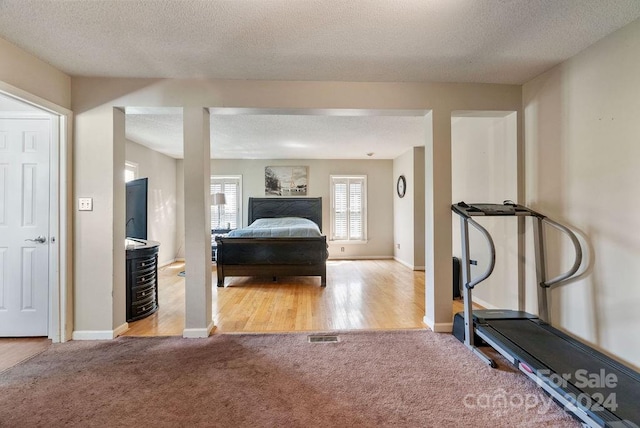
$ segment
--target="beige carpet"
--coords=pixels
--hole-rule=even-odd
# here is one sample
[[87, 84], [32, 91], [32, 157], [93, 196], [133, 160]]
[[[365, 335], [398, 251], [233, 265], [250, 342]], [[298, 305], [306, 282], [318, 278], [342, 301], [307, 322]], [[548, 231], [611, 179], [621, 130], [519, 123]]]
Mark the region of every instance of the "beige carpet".
[[502, 361], [500, 370], [487, 367], [450, 335], [414, 330], [410, 331], [340, 333], [340, 343], [308, 343], [306, 334], [215, 335], [207, 339], [157, 338], [122, 338], [107, 342], [75, 342], [53, 345], [47, 351], [0, 374], [0, 426], [140, 426], [285, 427], [457, 427], [580, 426], [527, 379]]

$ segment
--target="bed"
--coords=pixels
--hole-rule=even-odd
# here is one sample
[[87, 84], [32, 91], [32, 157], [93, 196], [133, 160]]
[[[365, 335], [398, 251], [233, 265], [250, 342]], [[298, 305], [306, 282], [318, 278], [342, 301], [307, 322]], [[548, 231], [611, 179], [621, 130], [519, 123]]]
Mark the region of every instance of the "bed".
[[305, 232], [286, 233], [281, 230], [266, 231], [261, 227], [262, 220], [251, 228], [261, 230], [252, 232], [244, 228], [233, 232], [226, 236], [219, 236], [215, 238], [217, 249], [217, 287], [223, 287], [227, 276], [267, 276], [276, 279], [280, 276], [320, 276], [320, 286], [326, 287], [326, 262], [328, 255], [326, 236], [322, 235], [322, 198], [248, 198], [248, 224], [253, 225], [256, 220], [267, 219], [280, 219], [280, 228], [298, 229], [287, 222], [282, 223], [283, 218], [297, 218], [312, 222], [319, 232], [315, 237], [313, 233]]

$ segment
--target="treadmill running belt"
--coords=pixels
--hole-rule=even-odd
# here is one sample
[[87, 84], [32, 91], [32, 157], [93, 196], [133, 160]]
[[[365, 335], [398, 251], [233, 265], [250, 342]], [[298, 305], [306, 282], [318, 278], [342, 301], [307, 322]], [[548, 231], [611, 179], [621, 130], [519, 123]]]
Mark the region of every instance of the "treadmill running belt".
[[[589, 395], [600, 393], [594, 397], [604, 397], [603, 406], [622, 419], [640, 425], [640, 381], [625, 371], [589, 352], [571, 339], [566, 339], [549, 331], [553, 327], [547, 326], [543, 327], [535, 322], [527, 320], [490, 320], [489, 326], [547, 366], [552, 371], [568, 378], [568, 382]], [[618, 408], [614, 409], [610, 406], [616, 404]]]

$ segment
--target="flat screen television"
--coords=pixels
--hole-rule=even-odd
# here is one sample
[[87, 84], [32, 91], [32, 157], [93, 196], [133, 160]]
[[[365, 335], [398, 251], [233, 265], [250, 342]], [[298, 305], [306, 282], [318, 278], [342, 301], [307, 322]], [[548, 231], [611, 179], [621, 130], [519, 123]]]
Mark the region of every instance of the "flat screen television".
[[126, 238], [147, 239], [147, 209], [148, 187], [148, 178], [140, 178], [126, 183]]

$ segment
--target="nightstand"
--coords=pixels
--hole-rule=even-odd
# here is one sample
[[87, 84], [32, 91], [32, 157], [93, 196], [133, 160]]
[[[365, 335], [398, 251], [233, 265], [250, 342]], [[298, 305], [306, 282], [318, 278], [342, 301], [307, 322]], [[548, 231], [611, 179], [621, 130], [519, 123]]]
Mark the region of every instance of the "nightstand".
[[211, 237], [212, 257], [212, 261], [216, 261], [217, 251], [217, 245], [215, 239], [218, 236], [225, 236], [233, 229], [212, 229], [211, 232]]

